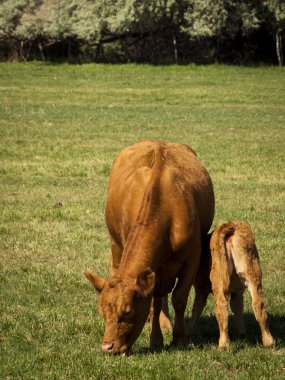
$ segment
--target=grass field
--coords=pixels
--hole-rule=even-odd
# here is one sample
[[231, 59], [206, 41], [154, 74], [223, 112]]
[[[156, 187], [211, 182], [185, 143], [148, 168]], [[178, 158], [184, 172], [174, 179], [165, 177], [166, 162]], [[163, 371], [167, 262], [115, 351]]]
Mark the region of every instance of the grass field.
[[[244, 68], [220, 66], [157, 67], [133, 65], [53, 65], [33, 63], [29, 64], [0, 64], [0, 208], [0, 277], [1, 281], [0, 296], [0, 379], [207, 379], [226, 378], [249, 379], [285, 379], [285, 246], [284, 233], [285, 211], [285, 69], [267, 67], [261, 68]], [[104, 327], [103, 321], [97, 310], [97, 299], [83, 275], [84, 270], [89, 269], [107, 277], [110, 253], [107, 233], [104, 221], [104, 207], [109, 172], [115, 155], [124, 147], [145, 138], [187, 143], [194, 149], [212, 176], [216, 197], [216, 214], [214, 224], [230, 220], [241, 220], [249, 222], [254, 230], [263, 269], [263, 282], [268, 303], [270, 328], [276, 340], [276, 349], [264, 350], [260, 343], [260, 333], [251, 311], [249, 295], [244, 298], [248, 336], [244, 342], [233, 341], [230, 351], [221, 354], [217, 352], [218, 330], [211, 296], [194, 337], [185, 350], [166, 349], [158, 354], [148, 351], [149, 324], [145, 327], [130, 357], [111, 356], [101, 353], [100, 345]], [[193, 297], [191, 293], [187, 314], [189, 318]], [[170, 343], [171, 335], [165, 335], [166, 345]]]

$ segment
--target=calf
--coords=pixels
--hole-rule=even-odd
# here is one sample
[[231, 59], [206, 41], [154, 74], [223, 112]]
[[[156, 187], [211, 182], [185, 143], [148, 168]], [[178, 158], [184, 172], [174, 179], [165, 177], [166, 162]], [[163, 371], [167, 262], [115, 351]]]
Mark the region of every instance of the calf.
[[172, 291], [172, 302], [175, 314], [173, 329], [173, 345], [184, 345], [186, 341], [184, 322], [184, 314], [190, 289], [195, 279], [200, 260], [201, 248], [201, 236], [206, 235], [212, 223], [214, 214], [214, 199], [212, 183], [208, 173], [197, 158], [195, 152], [185, 145], [150, 140], [141, 142], [123, 150], [115, 159], [110, 176], [106, 209], [106, 222], [110, 235], [112, 251], [111, 266], [111, 277], [105, 280], [86, 271], [86, 275], [100, 295], [99, 308], [105, 320], [105, 331], [102, 344], [102, 351], [110, 353], [127, 352], [139, 336], [148, 317], [152, 300], [150, 344], [152, 348], [160, 348], [164, 342], [159, 321], [163, 298]]
[[234, 323], [235, 331], [238, 336], [243, 336], [245, 333], [245, 327], [243, 317], [243, 294], [246, 287], [249, 289], [252, 299], [252, 305], [255, 316], [259, 324], [261, 330], [263, 346], [268, 347], [273, 346], [274, 342], [267, 325], [267, 314], [265, 301], [262, 289], [262, 276], [257, 248], [251, 228], [247, 225], [241, 222], [229, 222], [218, 227], [203, 240], [202, 257], [195, 285], [195, 297], [192, 314], [188, 328], [190, 334], [192, 333], [197, 321], [201, 314], [206, 303], [208, 295], [212, 290], [215, 300], [215, 310], [220, 332], [219, 345], [219, 350], [221, 351], [229, 347], [230, 342], [228, 334], [228, 303], [230, 299], [231, 308], [234, 314]]

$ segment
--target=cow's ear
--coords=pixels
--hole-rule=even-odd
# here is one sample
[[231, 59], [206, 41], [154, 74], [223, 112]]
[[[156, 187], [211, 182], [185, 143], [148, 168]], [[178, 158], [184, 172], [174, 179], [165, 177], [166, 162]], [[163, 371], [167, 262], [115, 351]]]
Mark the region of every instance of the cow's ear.
[[136, 280], [137, 289], [136, 290], [139, 296], [147, 297], [151, 295], [154, 289], [155, 283], [155, 273], [150, 270], [151, 269], [147, 269], [141, 272], [140, 272]]
[[86, 271], [84, 273], [86, 277], [91, 283], [95, 289], [98, 293], [102, 293], [101, 292], [105, 284], [105, 280], [99, 276], [95, 275], [94, 275], [91, 273]]

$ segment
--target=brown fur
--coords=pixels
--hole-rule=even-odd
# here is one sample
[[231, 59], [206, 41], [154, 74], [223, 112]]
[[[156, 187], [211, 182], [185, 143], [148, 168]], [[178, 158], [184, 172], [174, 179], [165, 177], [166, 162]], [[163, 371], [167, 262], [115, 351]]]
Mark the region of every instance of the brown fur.
[[257, 248], [251, 228], [247, 225], [241, 222], [230, 222], [217, 227], [205, 240], [205, 244], [202, 254], [202, 258], [195, 285], [195, 298], [189, 327], [190, 333], [192, 333], [196, 323], [201, 314], [206, 303], [207, 298], [212, 288], [215, 299], [215, 310], [220, 332], [219, 346], [219, 350], [225, 349], [229, 346], [230, 342], [228, 334], [228, 303], [230, 299], [231, 308], [234, 314], [234, 321], [235, 331], [238, 336], [243, 336], [245, 333], [245, 329], [243, 317], [243, 293], [247, 286], [251, 294], [253, 311], [261, 329], [263, 346], [268, 347], [273, 346], [274, 342], [267, 325], [267, 314], [265, 301], [262, 289], [262, 276]]
[[[112, 250], [111, 269], [111, 277], [106, 281], [97, 276], [86, 274], [93, 285], [101, 294], [99, 303], [101, 312], [105, 320], [105, 331], [102, 344], [103, 352], [124, 352], [129, 350], [139, 335], [149, 314], [152, 297], [151, 328], [150, 347], [157, 348], [164, 344], [159, 320], [163, 297], [173, 290], [172, 299], [175, 315], [173, 330], [173, 345], [185, 344], [184, 313], [190, 289], [194, 281], [199, 264], [201, 249], [201, 235], [206, 234], [212, 223], [214, 212], [214, 198], [211, 179], [191, 148], [181, 144], [174, 144], [151, 140], [141, 142], [123, 150], [115, 159], [110, 177], [106, 210], [106, 222], [110, 234]], [[164, 298], [165, 310], [167, 306], [166, 298]]]

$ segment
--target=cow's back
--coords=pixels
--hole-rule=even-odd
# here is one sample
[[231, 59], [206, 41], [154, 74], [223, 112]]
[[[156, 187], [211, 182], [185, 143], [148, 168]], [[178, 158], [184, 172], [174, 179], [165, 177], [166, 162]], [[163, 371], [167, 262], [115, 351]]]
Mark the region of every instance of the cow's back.
[[195, 152], [185, 145], [146, 140], [125, 149], [115, 158], [110, 176], [106, 209], [106, 220], [109, 231], [114, 240], [123, 248], [125, 244], [130, 230], [138, 218], [147, 189], [152, 186], [153, 178], [158, 176], [160, 196], [164, 206], [163, 210], [165, 223], [172, 223], [175, 228], [180, 231], [181, 227], [188, 228], [187, 223], [194, 219], [199, 225], [200, 233], [205, 234], [209, 229], [213, 220], [214, 210], [214, 198], [212, 184], [209, 175], [196, 156]]

